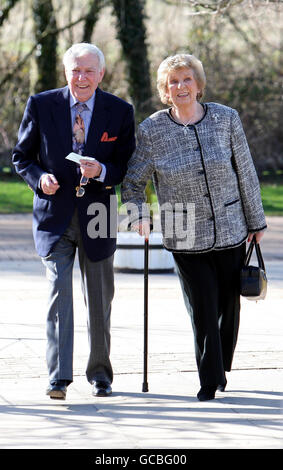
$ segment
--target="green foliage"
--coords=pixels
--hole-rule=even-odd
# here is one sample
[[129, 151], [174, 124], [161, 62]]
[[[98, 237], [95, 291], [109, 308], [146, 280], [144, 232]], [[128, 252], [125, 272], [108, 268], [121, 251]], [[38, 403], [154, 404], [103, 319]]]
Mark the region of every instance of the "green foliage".
[[263, 204], [265, 211], [266, 215], [272, 215], [283, 216], [283, 185], [276, 185], [278, 184], [269, 185], [263, 184], [261, 187], [261, 192]]
[[[18, 177], [2, 176], [0, 179], [0, 214], [17, 213], [28, 213], [32, 212], [33, 193], [29, 188], [25, 182]], [[263, 204], [266, 215], [274, 215], [283, 216], [283, 184], [261, 184], [261, 191]], [[153, 204], [158, 201], [153, 190], [152, 183], [148, 182], [147, 191], [149, 190], [148, 201], [149, 203]], [[120, 185], [116, 189], [119, 207], [121, 206]]]

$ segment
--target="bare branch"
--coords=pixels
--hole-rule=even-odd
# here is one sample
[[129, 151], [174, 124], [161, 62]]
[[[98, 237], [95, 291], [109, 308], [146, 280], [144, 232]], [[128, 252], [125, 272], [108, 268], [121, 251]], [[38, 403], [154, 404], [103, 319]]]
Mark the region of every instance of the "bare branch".
[[25, 63], [32, 55], [36, 49], [39, 43], [48, 36], [50, 35], [57, 34], [66, 30], [85, 20], [86, 19], [86, 15], [85, 15], [70, 23], [60, 28], [52, 29], [53, 28], [48, 28], [38, 37], [38, 41], [34, 44], [30, 50], [12, 69], [4, 76], [0, 82], [0, 88], [7, 82], [10, 80], [17, 70], [18, 69], [22, 67]]
[[7, 0], [6, 3], [5, 7], [2, 9], [0, 9], [0, 26], [2, 26], [3, 22], [7, 19], [11, 9], [13, 8], [18, 1], [19, 0]]
[[240, 4], [247, 3], [252, 7], [261, 6], [265, 6], [271, 4], [278, 4], [282, 3], [282, 0], [159, 0], [163, 3], [167, 4], [167, 5], [183, 7], [187, 8], [191, 8], [193, 11], [186, 13], [190, 16], [203, 15], [210, 15], [223, 14], [229, 9], [235, 6]]

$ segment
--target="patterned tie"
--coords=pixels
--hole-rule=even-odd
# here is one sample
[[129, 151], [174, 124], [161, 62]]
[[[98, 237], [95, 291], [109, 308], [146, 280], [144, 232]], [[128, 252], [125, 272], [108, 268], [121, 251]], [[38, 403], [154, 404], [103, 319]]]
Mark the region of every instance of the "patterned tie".
[[73, 151], [81, 155], [83, 155], [85, 148], [85, 126], [84, 121], [81, 115], [82, 111], [86, 109], [87, 109], [87, 105], [84, 103], [76, 103], [75, 105], [76, 111], [76, 115], [73, 127]]
[[[76, 114], [74, 123], [73, 128], [73, 151], [83, 156], [85, 149], [85, 126], [84, 121], [81, 115], [84, 109], [88, 109], [86, 103], [76, 103], [75, 106], [76, 110]], [[88, 178], [81, 176], [80, 182], [80, 186], [76, 186], [76, 193], [77, 197], [82, 197], [85, 192], [84, 188], [82, 187], [88, 183]], [[78, 174], [80, 171], [78, 165]]]

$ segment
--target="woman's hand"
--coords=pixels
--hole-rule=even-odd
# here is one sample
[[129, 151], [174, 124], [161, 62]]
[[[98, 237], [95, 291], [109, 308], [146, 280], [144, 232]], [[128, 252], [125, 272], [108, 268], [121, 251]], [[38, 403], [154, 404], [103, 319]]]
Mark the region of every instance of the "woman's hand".
[[149, 239], [150, 231], [150, 223], [148, 220], [145, 220], [132, 224], [132, 230], [133, 230], [139, 233], [140, 236], [145, 236], [146, 241], [147, 240]]
[[251, 242], [253, 238], [254, 237], [255, 237], [256, 243], [260, 243], [260, 242], [264, 235], [264, 231], [258, 231], [260, 232], [250, 233], [248, 235], [248, 242]]

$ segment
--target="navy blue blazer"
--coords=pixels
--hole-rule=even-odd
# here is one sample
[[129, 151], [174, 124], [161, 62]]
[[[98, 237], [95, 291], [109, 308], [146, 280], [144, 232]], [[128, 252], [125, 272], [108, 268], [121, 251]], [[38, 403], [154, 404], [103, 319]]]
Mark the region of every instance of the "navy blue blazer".
[[[123, 100], [97, 88], [94, 109], [88, 133], [85, 151], [85, 155], [94, 157], [106, 166], [106, 176], [103, 183], [92, 180], [87, 184], [85, 195], [80, 198], [76, 197], [76, 187], [80, 179], [75, 162], [64, 159], [72, 150], [72, 130], [69, 97], [69, 87], [65, 87], [40, 93], [29, 98], [19, 131], [18, 141], [13, 151], [13, 162], [17, 172], [27, 183], [34, 192], [33, 211], [33, 234], [37, 253], [42, 257], [46, 257], [68, 227], [75, 209], [77, 207], [84, 246], [88, 257], [93, 261], [99, 261], [112, 255], [116, 248], [116, 236], [111, 233], [110, 214], [110, 199], [115, 193], [114, 186], [122, 182], [127, 169], [127, 163], [135, 148], [135, 131], [133, 107]], [[39, 187], [40, 176], [46, 172], [54, 174], [60, 186], [55, 195], [45, 195]], [[99, 214], [91, 203], [102, 203], [100, 216], [107, 214], [107, 235], [100, 236], [99, 226], [95, 226]]]

